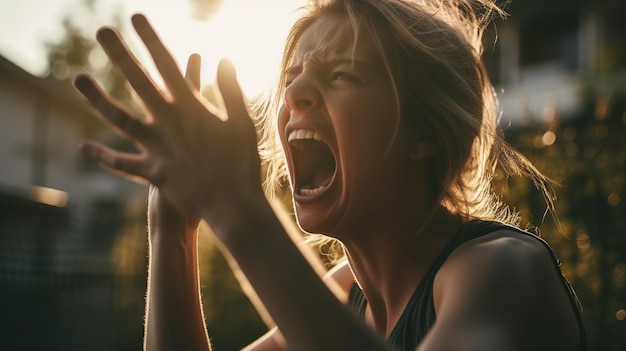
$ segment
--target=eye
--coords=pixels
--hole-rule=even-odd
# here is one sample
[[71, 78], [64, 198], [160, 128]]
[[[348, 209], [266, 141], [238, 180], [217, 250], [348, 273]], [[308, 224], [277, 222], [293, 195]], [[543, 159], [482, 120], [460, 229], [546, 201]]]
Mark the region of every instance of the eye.
[[341, 71], [337, 71], [332, 73], [331, 78], [332, 81], [345, 80], [354, 81], [356, 82], [361, 81], [355, 75], [345, 72]]
[[331, 73], [329, 80], [330, 83], [335, 83], [356, 84], [361, 84], [361, 79], [357, 75], [343, 71], [336, 71]]

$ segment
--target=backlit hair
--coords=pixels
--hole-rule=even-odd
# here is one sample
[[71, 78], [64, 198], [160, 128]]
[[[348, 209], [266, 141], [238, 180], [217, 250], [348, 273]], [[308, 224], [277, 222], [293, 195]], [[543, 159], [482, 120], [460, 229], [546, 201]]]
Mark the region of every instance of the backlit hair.
[[[431, 185], [437, 190], [438, 201], [449, 210], [471, 219], [498, 220], [515, 226], [519, 221], [518, 216], [502, 203], [492, 190], [492, 180], [497, 165], [506, 173], [527, 176], [544, 195], [549, 209], [553, 209], [553, 195], [548, 180], [521, 154], [505, 142], [499, 127], [499, 112], [496, 95], [481, 58], [483, 49], [482, 38], [484, 30], [494, 17], [506, 14], [491, 0], [318, 0], [310, 2], [304, 7], [305, 13], [291, 28], [285, 46], [281, 72], [291, 64], [299, 40], [306, 29], [321, 16], [340, 16], [357, 39], [362, 35], [368, 35], [382, 58], [393, 85], [400, 117], [389, 122], [425, 131], [424, 137], [434, 145], [436, 152], [432, 161]], [[261, 108], [262, 136], [260, 152], [267, 162], [268, 175], [265, 182], [270, 192], [287, 176], [285, 162], [276, 127], [278, 110], [284, 93], [285, 77], [282, 72], [272, 97]]]

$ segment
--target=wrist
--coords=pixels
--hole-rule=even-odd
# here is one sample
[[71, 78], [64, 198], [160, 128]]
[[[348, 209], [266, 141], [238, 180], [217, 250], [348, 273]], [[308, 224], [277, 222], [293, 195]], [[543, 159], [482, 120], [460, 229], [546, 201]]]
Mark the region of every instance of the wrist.
[[176, 243], [187, 245], [195, 243], [197, 239], [198, 231], [198, 225], [189, 225], [161, 220], [157, 221], [150, 220], [148, 226], [149, 239], [152, 243], [163, 242], [168, 242], [170, 245]]

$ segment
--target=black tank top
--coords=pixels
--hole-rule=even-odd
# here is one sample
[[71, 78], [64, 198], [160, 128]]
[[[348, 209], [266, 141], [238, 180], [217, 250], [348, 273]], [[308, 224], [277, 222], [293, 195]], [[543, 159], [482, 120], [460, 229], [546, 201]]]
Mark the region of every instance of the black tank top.
[[[437, 273], [450, 254], [463, 243], [488, 234], [500, 229], [507, 229], [528, 235], [540, 241], [550, 253], [554, 266], [559, 273], [564, 288], [568, 293], [570, 301], [578, 322], [581, 339], [581, 350], [586, 350], [586, 336], [581, 314], [580, 304], [571, 285], [561, 273], [560, 267], [553, 251], [544, 240], [533, 234], [498, 222], [478, 221], [471, 221], [461, 228], [423, 278], [408, 302], [406, 307], [391, 333], [387, 341], [398, 350], [407, 351], [414, 351], [418, 346], [433, 325], [436, 319], [433, 297], [433, 291], [434, 279]], [[364, 318], [367, 302], [364, 295], [355, 282], [350, 292], [348, 304], [358, 313], [360, 317]]]

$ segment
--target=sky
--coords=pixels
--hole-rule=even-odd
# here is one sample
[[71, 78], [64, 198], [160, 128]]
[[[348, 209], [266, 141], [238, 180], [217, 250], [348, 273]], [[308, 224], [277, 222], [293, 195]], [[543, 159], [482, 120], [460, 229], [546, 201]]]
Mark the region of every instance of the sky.
[[[96, 0], [96, 20], [91, 16], [81, 15], [80, 9], [84, 0], [0, 0], [0, 54], [33, 75], [46, 75], [46, 52], [44, 43], [58, 41], [63, 35], [62, 18], [69, 13], [75, 13], [86, 35], [93, 37], [100, 26], [111, 24], [112, 13], [121, 13], [124, 21], [123, 25], [130, 29], [130, 15], [138, 12], [145, 13], [183, 69], [188, 54], [196, 52], [203, 56], [203, 82], [213, 82], [215, 75], [215, 68], [220, 57], [229, 57], [235, 64], [241, 84], [247, 95], [253, 96], [267, 88], [275, 77], [283, 42], [289, 26], [295, 18], [295, 11], [304, 0], [226, 0], [218, 13], [207, 22], [192, 19], [192, 5], [195, 0]], [[127, 31], [126, 39], [149, 70], [151, 63], [134, 33]]]

